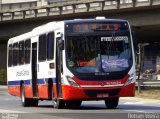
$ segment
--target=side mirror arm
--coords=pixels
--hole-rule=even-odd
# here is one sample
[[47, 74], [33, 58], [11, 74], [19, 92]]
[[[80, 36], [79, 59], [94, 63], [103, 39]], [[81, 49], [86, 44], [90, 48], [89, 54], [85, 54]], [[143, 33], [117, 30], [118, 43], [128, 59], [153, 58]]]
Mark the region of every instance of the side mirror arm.
[[58, 39], [57, 37], [57, 41], [58, 45], [57, 43], [59, 49], [62, 50], [64, 50], [64, 39], [63, 41], [61, 37], [59, 37]]

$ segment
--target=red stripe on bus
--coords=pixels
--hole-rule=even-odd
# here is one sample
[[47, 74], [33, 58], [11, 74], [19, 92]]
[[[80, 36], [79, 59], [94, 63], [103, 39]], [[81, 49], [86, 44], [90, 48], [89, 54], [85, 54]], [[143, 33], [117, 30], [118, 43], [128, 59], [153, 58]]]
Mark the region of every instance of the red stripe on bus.
[[123, 86], [120, 93], [119, 94], [120, 97], [134, 97], [135, 95], [135, 83], [125, 86]]
[[39, 85], [38, 86], [38, 94], [39, 98], [49, 99], [48, 98], [48, 84], [41, 84]]
[[25, 97], [29, 98], [33, 98], [32, 85], [24, 85], [25, 93]]
[[134, 83], [126, 86], [120, 87], [103, 88], [78, 88], [70, 86], [64, 85], [62, 86], [63, 94], [63, 98], [64, 100], [68, 100], [83, 99], [81, 100], [93, 98], [97, 99], [95, 98], [99, 99], [96, 97], [90, 97], [85, 94], [84, 90], [103, 90], [101, 91], [106, 90], [111, 90], [119, 88], [121, 89], [117, 96], [115, 97], [133, 97], [135, 94], [135, 85]]
[[20, 96], [20, 86], [16, 85], [17, 86], [8, 86], [8, 92], [12, 95], [16, 96]]

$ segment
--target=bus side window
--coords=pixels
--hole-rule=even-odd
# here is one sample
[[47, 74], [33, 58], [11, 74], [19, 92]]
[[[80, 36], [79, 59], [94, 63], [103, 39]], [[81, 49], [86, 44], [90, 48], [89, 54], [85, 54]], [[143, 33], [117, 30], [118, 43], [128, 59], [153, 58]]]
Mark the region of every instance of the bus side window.
[[9, 45], [9, 47], [8, 52], [9, 50], [8, 57], [8, 67], [11, 67], [12, 65], [13, 54], [12, 45]]
[[13, 66], [17, 66], [19, 58], [19, 50], [18, 43], [14, 43], [16, 44], [13, 44]]
[[47, 38], [47, 60], [52, 60], [54, 57], [54, 32], [50, 32], [52, 33], [48, 33]]
[[24, 64], [25, 60], [24, 53], [24, 41], [20, 41], [22, 42], [19, 42], [19, 63], [20, 65]]
[[31, 47], [31, 43], [30, 39], [28, 40], [26, 40], [25, 43], [25, 63], [28, 64], [30, 63], [30, 53]]
[[46, 38], [47, 40], [46, 34], [39, 36], [39, 48], [38, 57], [39, 61], [45, 61], [46, 59], [46, 55], [47, 51], [46, 53], [47, 47], [46, 49], [47, 45], [47, 41]]

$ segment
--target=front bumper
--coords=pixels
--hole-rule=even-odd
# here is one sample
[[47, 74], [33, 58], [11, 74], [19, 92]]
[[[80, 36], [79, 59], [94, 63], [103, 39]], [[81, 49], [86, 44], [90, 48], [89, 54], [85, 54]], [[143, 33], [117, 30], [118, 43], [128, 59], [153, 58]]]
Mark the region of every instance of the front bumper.
[[116, 87], [104, 88], [91, 88], [93, 87], [88, 88], [74, 87], [66, 85], [62, 85], [62, 89], [63, 99], [66, 100], [88, 100], [95, 99], [95, 100], [108, 98], [113, 97], [131, 97], [135, 96], [135, 83], [125, 86]]

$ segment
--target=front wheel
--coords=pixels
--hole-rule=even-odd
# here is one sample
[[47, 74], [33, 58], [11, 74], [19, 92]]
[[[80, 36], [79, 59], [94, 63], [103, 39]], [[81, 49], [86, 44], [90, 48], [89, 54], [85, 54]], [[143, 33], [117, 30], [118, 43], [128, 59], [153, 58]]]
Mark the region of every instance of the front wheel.
[[108, 109], [115, 109], [118, 105], [119, 101], [119, 97], [115, 98], [111, 98], [105, 99], [105, 104]]
[[80, 108], [82, 101], [80, 100], [76, 101], [74, 101], [74, 107], [76, 108]]
[[65, 104], [63, 100], [59, 99], [55, 99], [53, 96], [52, 101], [53, 99], [53, 104], [54, 108], [59, 109], [60, 109], [64, 108]]
[[35, 107], [37, 107], [39, 102], [39, 100], [35, 99], [30, 99], [30, 106]]
[[76, 101], [72, 100], [68, 100], [67, 102], [66, 100], [66, 107], [69, 108], [80, 108], [82, 101], [80, 100], [74, 100]]

